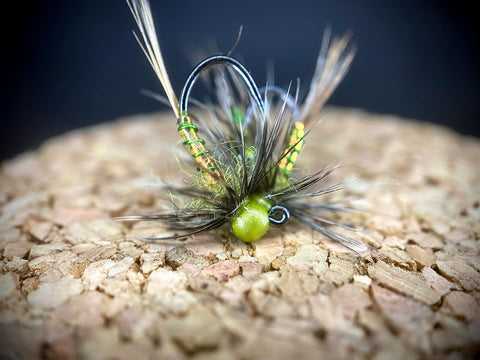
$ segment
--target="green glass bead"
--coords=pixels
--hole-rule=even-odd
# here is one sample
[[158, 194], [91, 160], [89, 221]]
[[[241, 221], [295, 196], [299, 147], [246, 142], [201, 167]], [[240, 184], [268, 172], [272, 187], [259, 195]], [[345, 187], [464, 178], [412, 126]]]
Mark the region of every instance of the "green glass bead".
[[259, 194], [252, 194], [247, 200], [242, 203], [230, 220], [232, 228], [232, 233], [241, 240], [249, 243], [257, 241], [264, 236], [268, 229], [269, 225], [269, 218], [268, 213], [272, 205], [267, 198]]

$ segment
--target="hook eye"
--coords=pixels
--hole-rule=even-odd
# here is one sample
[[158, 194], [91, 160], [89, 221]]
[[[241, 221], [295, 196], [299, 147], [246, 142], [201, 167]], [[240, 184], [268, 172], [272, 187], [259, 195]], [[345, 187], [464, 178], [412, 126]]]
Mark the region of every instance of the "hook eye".
[[282, 225], [286, 223], [289, 219], [290, 217], [290, 213], [287, 208], [284, 207], [279, 205], [276, 205], [271, 208], [268, 214], [270, 223], [274, 224], [275, 225]]

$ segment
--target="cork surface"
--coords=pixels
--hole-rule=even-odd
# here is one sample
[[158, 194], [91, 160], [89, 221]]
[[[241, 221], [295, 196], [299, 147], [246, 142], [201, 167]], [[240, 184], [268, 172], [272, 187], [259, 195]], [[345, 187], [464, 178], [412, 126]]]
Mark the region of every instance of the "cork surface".
[[346, 222], [366, 229], [372, 236], [363, 239], [387, 256], [383, 262], [361, 257], [293, 222], [271, 231], [256, 244], [245, 244], [230, 236], [228, 227], [180, 240], [148, 243], [134, 239], [139, 236], [157, 236], [172, 233], [159, 223], [120, 223], [109, 220], [112, 216], [149, 213], [159, 208], [157, 190], [144, 186], [179, 170], [172, 152], [178, 140], [171, 114], [139, 116], [69, 133], [46, 142], [38, 151], [23, 154], [0, 165], [0, 358], [8, 359], [230, 359], [473, 359], [480, 350], [480, 140], [460, 136], [444, 128], [353, 110], [331, 109], [308, 140], [303, 165], [314, 170], [340, 159], [344, 165], [332, 175], [335, 181], [353, 175], [355, 180], [345, 195], [358, 197], [365, 212], [343, 215]]

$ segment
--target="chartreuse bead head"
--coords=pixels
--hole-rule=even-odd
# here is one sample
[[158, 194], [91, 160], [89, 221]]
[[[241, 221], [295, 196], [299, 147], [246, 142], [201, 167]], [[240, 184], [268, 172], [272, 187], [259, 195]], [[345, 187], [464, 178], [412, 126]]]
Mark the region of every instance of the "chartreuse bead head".
[[230, 220], [232, 228], [232, 233], [241, 240], [249, 243], [257, 241], [264, 236], [268, 229], [269, 225], [269, 217], [268, 213], [271, 207], [271, 203], [264, 197], [260, 195], [255, 194], [250, 196], [247, 200], [242, 203]]

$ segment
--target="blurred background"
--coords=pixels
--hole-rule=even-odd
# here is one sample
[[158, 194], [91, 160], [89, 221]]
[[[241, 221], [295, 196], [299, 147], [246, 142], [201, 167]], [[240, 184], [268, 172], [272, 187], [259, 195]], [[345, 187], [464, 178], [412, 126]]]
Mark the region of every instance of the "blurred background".
[[[265, 84], [267, 63], [274, 62], [276, 84], [286, 86], [292, 80], [301, 79], [305, 92], [313, 72], [324, 29], [329, 25], [335, 34], [341, 35], [348, 30], [352, 31], [358, 51], [349, 73], [330, 101], [331, 105], [360, 108], [377, 113], [391, 114], [446, 125], [463, 134], [480, 136], [480, 89], [477, 12], [474, 8], [476, 2], [419, 0], [368, 1], [348, 0], [317, 1], [309, 0], [281, 1], [276, 0], [208, 1], [151, 1], [161, 45], [174, 88], [179, 93], [192, 66], [188, 54], [215, 41], [220, 50], [227, 53], [235, 42], [239, 28], [243, 23], [243, 35], [233, 55], [242, 60], [260, 85]], [[2, 32], [2, 105], [3, 115], [0, 143], [0, 159], [9, 158], [21, 152], [34, 149], [46, 139], [69, 130], [115, 119], [132, 114], [153, 112], [169, 108], [139, 93], [143, 89], [163, 92], [132, 34], [135, 25], [127, 6], [123, 0], [111, 1], [14, 1], [3, 11]]]

